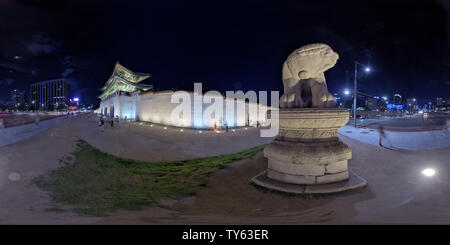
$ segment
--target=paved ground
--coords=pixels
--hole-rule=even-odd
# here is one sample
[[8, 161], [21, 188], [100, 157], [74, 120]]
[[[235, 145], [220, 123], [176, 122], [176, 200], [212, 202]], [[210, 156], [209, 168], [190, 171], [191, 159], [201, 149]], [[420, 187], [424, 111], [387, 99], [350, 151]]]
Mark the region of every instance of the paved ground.
[[[81, 223], [96, 224], [177, 224], [228, 223], [291, 224], [295, 223], [310, 224], [425, 223], [450, 223], [450, 179], [445, 177], [450, 174], [450, 148], [416, 151], [395, 151], [360, 142], [341, 135], [342, 140], [353, 149], [353, 157], [349, 163], [352, 170], [368, 181], [368, 187], [342, 194], [310, 199], [288, 196], [260, 190], [249, 184], [249, 179], [264, 169], [267, 165], [261, 153], [252, 159], [236, 162], [229, 167], [218, 172], [197, 196], [179, 201], [168, 199], [162, 200], [159, 206], [139, 211], [120, 211], [117, 215], [107, 218], [94, 218], [80, 217], [70, 212], [57, 213], [45, 210], [55, 205], [49, 201], [48, 194], [29, 184], [31, 179], [48, 171], [59, 167], [59, 160], [73, 152], [76, 140], [82, 138], [105, 151], [121, 156], [134, 156], [138, 159], [154, 161], [164, 161], [229, 153], [270, 141], [258, 137], [258, 130], [250, 128], [233, 133], [219, 135], [213, 132], [183, 131], [153, 127], [133, 123], [112, 128], [106, 126], [104, 133], [96, 126], [94, 117], [85, 115], [69, 119], [51, 128], [18, 143], [0, 147], [0, 194], [0, 224], [77, 224]], [[429, 178], [422, 175], [420, 170], [430, 166], [437, 170], [436, 176]]]
[[75, 118], [71, 118], [51, 128], [39, 133], [17, 143], [0, 147], [0, 194], [0, 224], [65, 224], [70, 223], [75, 224], [92, 222], [99, 219], [84, 218], [70, 212], [58, 213], [45, 211], [54, 205], [49, 199], [48, 194], [31, 185], [30, 181], [35, 177], [57, 168], [60, 166], [59, 160], [73, 152], [77, 138], [76, 133], [71, 130], [71, 125]]
[[[9, 127], [31, 123], [35, 122], [36, 113], [13, 113], [15, 114], [0, 113], [0, 120], [3, 120], [4, 127], [8, 128]], [[38, 113], [37, 115], [41, 121], [56, 117], [57, 116], [53, 114], [55, 113], [50, 114], [44, 113]]]
[[[387, 147], [398, 149], [413, 150], [426, 150], [450, 147], [450, 130], [447, 129], [443, 130], [424, 131], [416, 132], [403, 132], [385, 131], [386, 138], [382, 140], [382, 144]], [[378, 146], [379, 138], [379, 134], [378, 130], [369, 128], [356, 128], [347, 125], [338, 130], [340, 134], [365, 143]]]
[[47, 118], [43, 121], [41, 121], [37, 124], [34, 123], [6, 128], [0, 128], [0, 147], [6, 145], [15, 143], [21, 141], [39, 133], [48, 129], [54, 126], [67, 119], [69, 116], [65, 116], [55, 117], [54, 116], [50, 118]]
[[[249, 179], [264, 170], [267, 164], [261, 153], [252, 159], [238, 162], [216, 174], [210, 181], [207, 187], [203, 189], [194, 197], [177, 202], [173, 200], [165, 200], [161, 205], [169, 208], [156, 207], [137, 212], [121, 211], [118, 215], [98, 221], [96, 224], [252, 224], [450, 224], [450, 179], [446, 177], [450, 174], [450, 148], [420, 152], [394, 151], [366, 144], [341, 136], [342, 140], [353, 149], [353, 157], [349, 162], [351, 169], [368, 181], [368, 186], [362, 189], [312, 199], [290, 196], [272, 192], [264, 192], [249, 184]], [[433, 166], [437, 172], [436, 176], [429, 178], [421, 174], [422, 169]]]
[[[441, 130], [446, 128], [447, 124], [447, 120], [450, 120], [450, 116], [440, 115], [431, 115], [425, 119], [420, 113], [416, 115], [410, 115], [403, 117], [397, 117], [393, 118], [389, 117], [385, 117], [373, 119], [364, 119], [358, 120], [357, 125], [360, 127], [365, 127], [377, 129], [379, 125], [383, 125], [386, 130], [393, 131], [402, 131], [407, 132], [420, 131]], [[351, 119], [346, 125], [353, 126], [353, 121]]]
[[170, 127], [166, 129], [162, 126], [140, 123], [122, 123], [116, 124], [112, 127], [107, 123], [105, 123], [105, 129], [103, 133], [95, 122], [95, 117], [91, 116], [87, 121], [82, 118], [74, 120], [72, 125], [78, 136], [103, 151], [122, 157], [146, 161], [165, 161], [178, 160], [235, 153], [246, 149], [271, 142], [273, 138], [263, 138], [259, 137], [259, 131], [249, 126], [248, 130], [241, 129], [234, 131], [217, 133], [212, 131], [203, 131], [183, 129], [183, 131]]
[[75, 150], [76, 141], [81, 138], [107, 152], [121, 156], [132, 156], [136, 159], [151, 161], [164, 161], [224, 154], [240, 151], [270, 141], [270, 139], [260, 139], [258, 130], [251, 128], [227, 134], [218, 134], [210, 131], [200, 134], [196, 131], [187, 131], [181, 132], [177, 130], [146, 126], [136, 123], [124, 124], [111, 128], [107, 125], [104, 132], [100, 131], [93, 116], [81, 115], [66, 120], [51, 128], [30, 136], [19, 142], [0, 147], [0, 200], [0, 224], [70, 224], [91, 223], [101, 219], [81, 217], [71, 212], [57, 213], [46, 210], [54, 206], [50, 201], [47, 194], [29, 183], [34, 178], [60, 166], [60, 160], [63, 159]]

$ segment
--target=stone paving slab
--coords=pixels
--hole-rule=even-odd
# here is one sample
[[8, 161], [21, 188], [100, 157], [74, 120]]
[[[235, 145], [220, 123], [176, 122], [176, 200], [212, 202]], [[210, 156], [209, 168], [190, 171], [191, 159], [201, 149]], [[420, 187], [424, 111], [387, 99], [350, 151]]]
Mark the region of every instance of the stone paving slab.
[[286, 183], [274, 180], [267, 177], [267, 171], [264, 171], [252, 178], [252, 182], [256, 184], [265, 188], [279, 191], [294, 194], [319, 194], [334, 193], [341, 192], [358, 188], [366, 186], [366, 181], [351, 171], [349, 169], [349, 179], [347, 180], [334, 183], [326, 184], [308, 185], [294, 184]]

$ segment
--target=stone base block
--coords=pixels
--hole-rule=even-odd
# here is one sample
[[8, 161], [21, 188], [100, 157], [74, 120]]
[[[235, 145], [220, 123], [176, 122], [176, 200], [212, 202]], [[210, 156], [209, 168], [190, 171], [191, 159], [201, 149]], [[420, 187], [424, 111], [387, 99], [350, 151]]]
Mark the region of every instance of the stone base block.
[[336, 182], [348, 179], [349, 177], [349, 173], [347, 169], [346, 171], [338, 173], [330, 174], [326, 174], [322, 176], [317, 176], [316, 179], [316, 183], [318, 184], [322, 184]]
[[264, 171], [251, 179], [253, 183], [259, 186], [269, 189], [288, 193], [297, 194], [316, 194], [335, 193], [354, 189], [366, 186], [366, 181], [359, 176], [355, 174], [351, 171], [348, 171], [348, 179], [328, 184], [295, 184], [278, 181], [268, 177], [268, 171]]
[[342, 161], [341, 161], [333, 163], [329, 163], [329, 164], [325, 166], [325, 173], [337, 173], [346, 171], [348, 168], [348, 161], [346, 160]]
[[[292, 175], [300, 175], [317, 176], [321, 176], [325, 174], [326, 170], [326, 166], [322, 165], [302, 164], [295, 164], [287, 162], [276, 160], [278, 159], [270, 159], [269, 157], [268, 162], [268, 168], [275, 171], [282, 173], [288, 173]], [[345, 169], [340, 172], [347, 170]]]
[[306, 175], [299, 175], [289, 174], [284, 172], [280, 172], [269, 168], [267, 170], [267, 177], [279, 181], [295, 184], [322, 184], [336, 182], [348, 179], [349, 178], [349, 174], [348, 170], [342, 172], [330, 174], [325, 174], [320, 176]]
[[283, 182], [297, 184], [316, 184], [316, 178], [315, 176], [301, 175], [293, 175], [279, 172], [271, 169], [267, 169], [267, 177], [276, 180]]

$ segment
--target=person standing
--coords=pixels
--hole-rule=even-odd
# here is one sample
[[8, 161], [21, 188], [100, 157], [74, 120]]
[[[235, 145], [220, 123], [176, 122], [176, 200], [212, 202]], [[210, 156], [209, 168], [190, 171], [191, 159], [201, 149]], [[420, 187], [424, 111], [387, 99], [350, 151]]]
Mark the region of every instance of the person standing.
[[385, 134], [383, 125], [379, 124], [378, 128], [379, 132], [379, 146], [383, 147], [382, 143], [382, 139], [387, 137], [386, 136]]
[[111, 118], [110, 122], [111, 120], [110, 124], [112, 128], [114, 123], [114, 118]]
[[226, 131], [228, 134], [229, 129], [228, 125], [225, 121], [225, 125]]
[[103, 116], [100, 121], [100, 123], [101, 131], [104, 132], [104, 121]]

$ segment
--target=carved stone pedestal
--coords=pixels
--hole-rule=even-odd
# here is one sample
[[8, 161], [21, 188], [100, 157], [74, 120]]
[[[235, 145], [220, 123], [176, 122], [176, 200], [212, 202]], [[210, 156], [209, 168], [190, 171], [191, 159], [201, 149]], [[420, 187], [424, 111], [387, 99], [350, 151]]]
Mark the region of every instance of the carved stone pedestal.
[[337, 130], [349, 121], [349, 113], [348, 109], [328, 108], [324, 109], [306, 108], [280, 108], [279, 121], [280, 126], [278, 137], [264, 149], [264, 155], [268, 160], [268, 170], [251, 179], [254, 183], [267, 188], [293, 193], [331, 193], [366, 186], [366, 181], [348, 171], [348, 161], [352, 156], [351, 149], [339, 140]]

